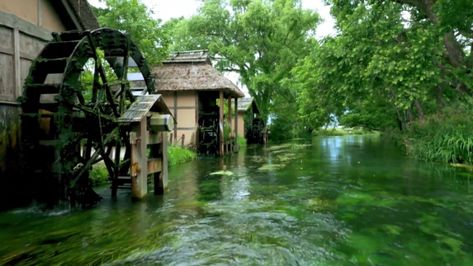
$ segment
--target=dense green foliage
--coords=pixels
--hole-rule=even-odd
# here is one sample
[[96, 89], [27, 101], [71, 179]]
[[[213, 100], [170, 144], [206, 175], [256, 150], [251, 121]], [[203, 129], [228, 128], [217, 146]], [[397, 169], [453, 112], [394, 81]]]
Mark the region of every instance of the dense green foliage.
[[286, 109], [282, 108], [274, 108], [278, 102], [287, 101], [295, 102], [295, 95], [288, 87], [283, 85], [283, 80], [290, 77], [290, 71], [300, 59], [306, 55], [315, 42], [312, 38], [319, 18], [314, 12], [300, 8], [300, 1], [294, 0], [279, 0], [269, 1], [257, 0], [251, 1], [231, 0], [209, 0], [203, 2], [198, 14], [189, 19], [172, 20], [165, 27], [171, 34], [172, 48], [178, 50], [208, 49], [210, 54], [219, 60], [217, 66], [223, 71], [235, 71], [240, 74], [243, 84], [247, 86], [250, 93], [257, 103], [264, 118], [268, 117], [269, 113], [277, 113]]
[[109, 174], [107, 169], [104, 163], [100, 163], [93, 166], [91, 171], [90, 172], [90, 182], [91, 180], [93, 186], [99, 186], [107, 184], [109, 180]]
[[176, 146], [172, 145], [174, 146], [168, 146], [168, 162], [169, 166], [174, 166], [190, 161], [194, 160], [196, 157], [196, 153], [193, 151], [189, 149], [180, 147], [181, 146]]
[[247, 142], [246, 138], [245, 138], [242, 136], [238, 136], [237, 139], [237, 143], [241, 149], [241, 147], [245, 147], [247, 146]]
[[452, 162], [471, 162], [470, 156], [472, 139], [467, 125], [472, 106], [467, 103], [471, 101], [473, 85], [473, 76], [471, 70], [473, 63], [473, 2], [441, 0], [428, 1], [412, 0], [382, 1], [363, 1], [332, 0], [332, 13], [336, 19], [338, 35], [323, 39], [294, 70], [294, 86], [298, 89], [299, 113], [304, 122], [313, 128], [317, 128], [329, 122], [335, 113], [341, 124], [348, 126], [362, 126], [369, 129], [391, 130], [397, 127], [410, 153], [419, 158]]
[[160, 21], [156, 20], [151, 17], [152, 13], [143, 3], [138, 0], [104, 0], [108, 8], [102, 9], [96, 8], [95, 12], [98, 18], [100, 26], [104, 27], [108, 27], [124, 31], [129, 34], [131, 39], [136, 43], [150, 64], [156, 64], [168, 56], [168, 40], [167, 35], [161, 25]]
[[412, 124], [407, 131], [404, 140], [407, 148], [407, 152], [415, 157], [427, 160], [436, 161], [441, 161], [450, 163], [473, 164], [473, 121], [471, 118], [473, 115], [473, 108], [470, 104], [469, 108], [448, 108], [440, 114], [429, 116], [423, 121], [419, 121]]
[[[166, 50], [208, 49], [221, 71], [236, 71], [258, 105], [264, 118], [271, 118], [271, 138], [283, 139], [310, 134], [331, 123], [339, 123], [348, 127], [361, 127], [365, 129], [391, 131], [395, 128], [405, 139], [409, 152], [420, 158], [457, 162], [470, 160], [450, 143], [470, 143], [467, 132], [457, 124], [459, 120], [466, 122], [471, 109], [470, 103], [473, 92], [473, 1], [467, 0], [326, 0], [336, 21], [337, 34], [315, 41], [314, 34], [319, 19], [316, 13], [303, 9], [300, 0], [205, 0], [195, 17], [174, 19], [161, 26], [159, 22], [151, 19], [149, 11], [138, 1], [107, 0], [109, 9], [99, 15], [101, 24], [127, 30], [140, 44], [148, 57], [162, 58]], [[433, 143], [448, 143], [449, 151], [429, 150]], [[140, 11], [147, 16], [136, 16]], [[430, 129], [439, 133], [429, 133]], [[454, 116], [449, 110], [455, 110]]]
[[[178, 146], [168, 146], [168, 162], [169, 166], [174, 166], [196, 159], [196, 153], [189, 149]], [[90, 179], [93, 185], [94, 186], [98, 186], [106, 184], [109, 180], [109, 175], [107, 170], [104, 164], [100, 163], [93, 166], [93, 167], [90, 173]]]

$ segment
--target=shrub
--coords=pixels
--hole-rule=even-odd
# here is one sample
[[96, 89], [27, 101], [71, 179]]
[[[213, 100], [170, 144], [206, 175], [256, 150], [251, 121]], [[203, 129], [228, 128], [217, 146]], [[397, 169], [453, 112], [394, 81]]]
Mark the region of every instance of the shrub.
[[106, 184], [109, 180], [109, 174], [104, 163], [100, 163], [93, 166], [91, 171], [90, 172], [90, 179], [92, 183], [93, 186], [100, 186]]
[[173, 166], [181, 164], [195, 159], [197, 156], [195, 152], [187, 148], [183, 148], [178, 146], [168, 146], [168, 164], [169, 166]]
[[237, 139], [237, 144], [241, 147], [245, 147], [247, 145], [247, 141], [246, 138], [242, 137], [243, 136], [238, 136]]
[[458, 106], [455, 108], [450, 108], [444, 109], [442, 113], [429, 116], [423, 121], [412, 123], [404, 136], [403, 140], [407, 150], [408, 154], [420, 159], [431, 161], [440, 161], [450, 163], [464, 163], [473, 164], [473, 122], [471, 118], [473, 113], [470, 109]]

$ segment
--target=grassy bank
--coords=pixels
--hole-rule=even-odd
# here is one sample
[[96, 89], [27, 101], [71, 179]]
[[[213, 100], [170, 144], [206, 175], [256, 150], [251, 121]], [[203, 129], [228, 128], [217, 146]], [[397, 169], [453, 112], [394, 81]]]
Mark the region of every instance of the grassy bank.
[[247, 141], [244, 137], [240, 136], [238, 136], [237, 139], [237, 143], [241, 149], [241, 147], [246, 147], [247, 143]]
[[[189, 149], [176, 146], [168, 146], [168, 166], [174, 166], [196, 159], [196, 153]], [[109, 181], [108, 177], [109, 175], [105, 165], [103, 162], [93, 165], [93, 167], [90, 173], [90, 179], [93, 186], [99, 186], [107, 184]]]
[[178, 146], [169, 146], [168, 149], [168, 162], [169, 166], [174, 166], [190, 161], [194, 160], [197, 156], [195, 152], [187, 148], [183, 148]]
[[436, 161], [455, 164], [473, 164], [473, 120], [471, 119], [473, 112], [466, 108], [457, 108], [444, 109], [442, 113], [433, 115], [426, 117], [423, 121], [419, 121], [410, 125], [408, 130], [403, 135], [402, 141], [406, 148], [409, 155], [419, 159], [430, 161]]

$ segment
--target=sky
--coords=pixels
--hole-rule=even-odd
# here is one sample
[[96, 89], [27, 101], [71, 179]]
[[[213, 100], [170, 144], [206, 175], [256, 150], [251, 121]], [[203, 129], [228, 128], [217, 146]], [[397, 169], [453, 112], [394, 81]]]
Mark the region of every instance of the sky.
[[[160, 19], [164, 22], [172, 18], [189, 17], [196, 13], [201, 4], [202, 0], [140, 0], [152, 10], [154, 18]], [[314, 10], [322, 17], [322, 23], [317, 27], [316, 36], [319, 40], [325, 36], [335, 34], [334, 25], [335, 23], [333, 18], [330, 14], [330, 7], [325, 5], [322, 0], [302, 0], [302, 4], [303, 8]], [[103, 6], [99, 0], [88, 0], [91, 5], [98, 6]]]

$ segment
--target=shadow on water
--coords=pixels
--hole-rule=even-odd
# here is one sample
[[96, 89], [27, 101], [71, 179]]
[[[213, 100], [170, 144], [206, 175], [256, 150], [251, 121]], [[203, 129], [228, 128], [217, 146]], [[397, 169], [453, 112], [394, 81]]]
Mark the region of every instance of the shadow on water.
[[[237, 154], [223, 158], [205, 158], [170, 169], [169, 191], [161, 197], [149, 196], [145, 201], [135, 202], [129, 201], [129, 192], [122, 192], [117, 201], [112, 201], [105, 190], [105, 198], [96, 209], [81, 211], [69, 211], [59, 210], [43, 212], [37, 208], [20, 209], [0, 214], [0, 242], [9, 244], [0, 246], [0, 264], [82, 264], [143, 265], [156, 264], [169, 265], [246, 264], [257, 265], [321, 265], [370, 264], [379, 265], [416, 264], [425, 265], [440, 264], [471, 265], [473, 250], [473, 200], [470, 181], [471, 173], [463, 169], [456, 169], [443, 165], [413, 161], [405, 157], [393, 144], [375, 136], [346, 136], [342, 137], [317, 137], [308, 142], [289, 143], [264, 147], [251, 146]], [[215, 173], [223, 170], [232, 172], [224, 175]]]

